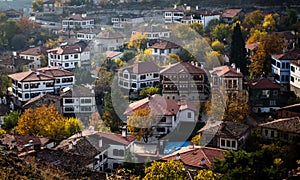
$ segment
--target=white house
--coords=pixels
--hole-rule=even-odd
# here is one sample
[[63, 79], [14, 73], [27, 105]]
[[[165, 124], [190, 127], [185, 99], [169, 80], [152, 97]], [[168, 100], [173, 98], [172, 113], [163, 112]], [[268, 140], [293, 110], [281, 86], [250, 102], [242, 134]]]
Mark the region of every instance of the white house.
[[[180, 122], [196, 122], [196, 109], [194, 105], [189, 102], [184, 101], [180, 103], [166, 98], [157, 94], [156, 94], [140, 100], [132, 103], [128, 106], [123, 115], [129, 116], [137, 110], [144, 108], [149, 108], [151, 115], [157, 120], [148, 128], [154, 128], [153, 137], [150, 138], [158, 139], [166, 135], [176, 128]], [[131, 124], [126, 124], [129, 125]]]
[[88, 68], [90, 67], [90, 51], [87, 47], [86, 49], [86, 44], [82, 43], [75, 43], [77, 44], [69, 45], [64, 45], [48, 50], [47, 49], [48, 55], [48, 65], [51, 66], [57, 66], [62, 67], [65, 69], [73, 69], [77, 67], [81, 67]]
[[131, 92], [136, 92], [141, 89], [143, 89], [149, 86], [155, 86], [159, 84], [159, 78], [160, 80], [159, 73], [159, 68], [155, 63], [151, 62], [134, 62], [134, 64], [126, 67], [121, 68], [118, 72], [118, 86]]
[[96, 108], [95, 95], [92, 90], [83, 86], [72, 85], [74, 86], [67, 87], [63, 89], [62, 90], [60, 94], [60, 95], [62, 99], [62, 110], [63, 114], [67, 115], [70, 114], [75, 114], [77, 118], [79, 118], [87, 128], [88, 124], [88, 121], [91, 114], [96, 111]]
[[45, 67], [47, 68], [42, 68], [35, 71], [30, 71], [12, 74], [8, 75], [12, 80], [12, 94], [18, 101], [23, 102], [27, 101], [36, 96], [41, 95], [47, 93], [55, 94], [59, 93], [60, 89], [74, 84], [75, 80], [74, 73], [61, 69], [57, 67]]
[[19, 55], [21, 58], [29, 60], [33, 60], [34, 62], [34, 64], [32, 68], [34, 69], [42, 67], [41, 66], [41, 58], [42, 60], [43, 56], [46, 56], [47, 54], [46, 49], [47, 48], [42, 46], [38, 46], [36, 47], [30, 48], [26, 50], [19, 53]]
[[162, 27], [158, 25], [150, 25], [146, 24], [142, 26], [141, 26], [135, 30], [132, 31], [132, 35], [133, 35], [138, 32], [138, 33], [142, 33], [147, 35], [147, 39], [150, 40], [159, 39], [163, 39], [170, 38], [170, 33], [172, 32], [168, 29], [164, 27]]
[[82, 14], [83, 15], [77, 14], [75, 14], [71, 16], [63, 19], [62, 22], [62, 29], [63, 31], [67, 31], [71, 29], [87, 29], [94, 28], [94, 19], [92, 18], [88, 18], [86, 15]]
[[180, 6], [174, 5], [174, 8], [168, 8], [164, 9], [164, 17], [165, 23], [178, 23], [191, 24], [195, 22], [198, 23], [202, 23], [205, 28], [211, 20], [215, 19], [219, 20], [220, 18], [220, 14], [221, 13], [212, 11], [204, 10], [200, 10], [198, 6], [197, 6], [194, 8], [190, 6], [184, 5]]
[[96, 37], [97, 33], [94, 29], [82, 29], [80, 30], [79, 30], [75, 32], [76, 34], [76, 39], [81, 40], [91, 41], [92, 39]]
[[140, 16], [133, 14], [120, 14], [122, 15], [113, 16], [111, 19], [112, 25], [113, 23], [113, 28], [123, 28], [127, 25], [134, 26], [144, 22], [144, 18]]
[[284, 52], [279, 54], [272, 54], [271, 57], [271, 71], [275, 76], [274, 78], [276, 82], [284, 85], [288, 86], [290, 82], [290, 70], [291, 72], [290, 65], [290, 61], [293, 60], [298, 60], [299, 58], [300, 53], [300, 49], [292, 49], [294, 50]]
[[169, 54], [173, 53], [174, 54], [178, 53], [180, 50], [180, 46], [177, 45], [177, 44], [167, 41], [161, 41], [163, 42], [159, 42], [151, 46], [150, 45], [150, 49], [152, 49], [152, 57], [158, 62], [162, 63], [166, 62], [166, 58]]
[[103, 53], [107, 51], [114, 51], [119, 49], [123, 47], [124, 43], [124, 39], [125, 37], [122, 33], [116, 32], [100, 32], [100, 33], [96, 35], [96, 36], [93, 40], [93, 47], [94, 53]]
[[294, 93], [299, 97], [300, 97], [300, 58], [299, 56], [299, 60], [297, 60], [291, 61], [290, 68], [290, 90], [295, 92]]

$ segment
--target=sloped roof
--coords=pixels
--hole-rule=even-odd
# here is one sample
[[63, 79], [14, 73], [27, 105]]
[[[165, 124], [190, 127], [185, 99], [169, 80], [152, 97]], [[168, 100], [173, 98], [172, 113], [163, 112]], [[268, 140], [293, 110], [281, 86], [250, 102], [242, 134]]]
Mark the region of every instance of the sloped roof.
[[55, 78], [53, 77], [42, 73], [36, 72], [30, 70], [26, 72], [23, 72], [7, 75], [11, 78], [15, 80], [24, 82], [33, 81], [41, 81], [54, 80]]
[[34, 56], [43, 55], [47, 54], [46, 49], [47, 48], [42, 46], [38, 46], [36, 47], [27, 49], [27, 50], [20, 52], [20, 55], [30, 55]]
[[215, 125], [207, 126], [205, 126], [198, 131], [199, 133], [203, 133], [209, 132], [214, 134], [212, 135], [216, 135], [223, 138], [239, 138], [243, 136], [244, 134], [250, 130], [250, 126], [245, 124], [237, 123], [229, 121], [223, 121], [215, 123]]
[[10, 9], [3, 12], [7, 15], [5, 16], [13, 16], [18, 15], [19, 16], [23, 15], [23, 12], [13, 9]]
[[248, 83], [250, 88], [255, 89], [280, 89], [281, 87], [282, 86], [278, 83], [276, 83], [276, 82], [266, 78], [260, 78], [256, 81], [252, 81]]
[[282, 107], [276, 111], [284, 110], [296, 112], [300, 113], [300, 103], [296, 104], [295, 104]]
[[117, 56], [122, 54], [122, 52], [110, 51], [106, 51], [105, 53], [107, 58], [113, 58]]
[[33, 105], [37, 102], [42, 101], [43, 103], [41, 104], [45, 104], [47, 106], [56, 102], [59, 102], [61, 98], [58, 96], [53, 95], [49, 94], [42, 94], [42, 95], [34, 97], [35, 98], [32, 98], [23, 105], [22, 107], [25, 109], [32, 106]]
[[148, 62], [140, 61], [138, 62], [134, 62], [134, 64], [120, 69], [120, 71], [122, 71], [126, 70], [130, 72], [131, 73], [137, 74], [150, 73], [159, 72], [159, 67], [153, 62]]
[[183, 72], [191, 74], [206, 74], [206, 73], [201, 67], [190, 64], [192, 63], [186, 62], [177, 62], [179, 63], [172, 64], [166, 67], [160, 71], [161, 74], [174, 73], [181, 73]]
[[224, 18], [233, 18], [239, 14], [242, 10], [243, 9], [228, 9], [224, 10], [224, 12], [220, 15]]
[[49, 76], [56, 77], [70, 76], [74, 76], [74, 73], [71, 72], [67, 70], [65, 70], [59, 67], [49, 66], [48, 67], [40, 68], [36, 70], [38, 71]]
[[291, 31], [283, 31], [279, 32], [274, 32], [274, 34], [279, 36], [283, 38], [288, 40], [295, 39], [297, 38], [297, 34], [296, 36], [295, 32]]
[[234, 68], [230, 66], [221, 66], [217, 67], [213, 68], [214, 69], [210, 71], [211, 74], [215, 74], [220, 77], [220, 76], [227, 77], [243, 77], [243, 75], [240, 71], [238, 74], [237, 69]]
[[47, 50], [47, 52], [51, 52], [51, 53], [60, 55], [69, 54], [82, 53], [84, 51], [85, 47], [78, 44], [73, 44], [75, 45], [69, 45], [57, 47], [49, 50]]
[[121, 39], [125, 37], [122, 33], [118, 32], [102, 32], [104, 31], [101, 32], [95, 36], [97, 37], [95, 38], [104, 39]]
[[[42, 138], [34, 136], [22, 135], [15, 134], [15, 135], [6, 134], [1, 140], [2, 143], [7, 145], [11, 148], [13, 148], [14, 141], [15, 143], [16, 147], [19, 152], [20, 152], [26, 147], [25, 145], [30, 143], [31, 144], [35, 145], [39, 145], [42, 147], [51, 142], [51, 140], [47, 138]], [[32, 142], [28, 142], [31, 140], [32, 140]]]
[[164, 42], [160, 42], [155, 44], [150, 47], [150, 48], [161, 49], [165, 50], [166, 49], [177, 48], [181, 47], [176, 44], [168, 41], [162, 41]]
[[[214, 159], [220, 159], [220, 160], [224, 159], [224, 154], [225, 150], [220, 149], [216, 148], [197, 146], [188, 146], [190, 147], [185, 147], [169, 155], [167, 155], [161, 158], [161, 160], [167, 161], [168, 160], [176, 160], [177, 155], [180, 155], [180, 160], [184, 165], [189, 166], [200, 168], [210, 168], [214, 162]], [[203, 165], [201, 165], [201, 160], [203, 163]]]
[[77, 14], [64, 18], [64, 20], [91, 20], [94, 18], [83, 17], [83, 16], [79, 14]]
[[300, 118], [298, 117], [290, 117], [292, 118], [287, 118], [279, 119], [269, 122], [261, 124], [259, 124], [260, 127], [269, 128], [278, 130], [287, 132], [296, 133], [300, 133]]
[[179, 105], [176, 101], [171, 100], [161, 96], [157, 94], [153, 95], [135, 102], [131, 103], [127, 108], [124, 113], [124, 115], [129, 115], [136, 110], [142, 108], [146, 107], [150, 108], [152, 116], [153, 115], [175, 115], [178, 111], [180, 106]]
[[250, 44], [246, 44], [245, 47], [246, 49], [253, 50], [257, 48], [258, 48], [259, 42], [257, 42]]
[[287, 51], [283, 53], [276, 53], [272, 54], [272, 57], [277, 59], [280, 60], [300, 60], [300, 48], [297, 48], [290, 51]]
[[95, 95], [96, 94], [92, 93], [92, 90], [83, 86], [73, 85], [73, 86], [66, 88], [69, 89], [65, 92], [62, 91], [60, 96], [63, 97], [95, 97]]

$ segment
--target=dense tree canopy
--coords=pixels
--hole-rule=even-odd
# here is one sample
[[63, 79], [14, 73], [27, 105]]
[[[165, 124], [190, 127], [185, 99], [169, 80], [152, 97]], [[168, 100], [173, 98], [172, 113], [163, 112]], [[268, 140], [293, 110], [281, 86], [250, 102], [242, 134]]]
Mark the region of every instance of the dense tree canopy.
[[21, 112], [19, 111], [11, 111], [9, 114], [5, 115], [3, 121], [4, 119], [4, 123], [1, 127], [5, 130], [8, 131], [12, 130], [16, 125], [17, 127], [18, 120], [21, 114]]
[[136, 34], [131, 35], [130, 40], [128, 44], [129, 49], [130, 48], [133, 48], [139, 51], [141, 50], [145, 50], [147, 45], [147, 34], [145, 33], [139, 32], [134, 33]]
[[250, 26], [251, 27], [255, 27], [257, 25], [261, 24], [261, 23], [264, 19], [264, 18], [260, 10], [256, 10], [251, 12], [247, 14], [246, 15], [244, 20], [244, 24], [246, 24]]
[[38, 136], [51, 138], [55, 140], [60, 140], [64, 138], [68, 137], [80, 131], [84, 127], [79, 119], [71, 118], [65, 118], [57, 111], [53, 105], [47, 106], [43, 105], [34, 109], [27, 109], [21, 116], [18, 121], [18, 125], [16, 127], [16, 131], [20, 134]]

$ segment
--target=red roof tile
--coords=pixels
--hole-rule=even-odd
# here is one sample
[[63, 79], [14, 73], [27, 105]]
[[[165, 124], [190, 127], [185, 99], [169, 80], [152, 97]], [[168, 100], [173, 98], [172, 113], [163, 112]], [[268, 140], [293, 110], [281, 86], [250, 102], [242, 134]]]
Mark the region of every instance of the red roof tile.
[[79, 14], [75, 14], [75, 15], [70, 16], [66, 18], [63, 19], [66, 20], [90, 20], [88, 19], [92, 20], [94, 18], [82, 17], [83, 16]]
[[261, 78], [256, 81], [249, 82], [249, 84], [250, 88], [255, 89], [280, 89], [281, 87], [281, 85], [277, 83], [276, 82], [266, 78]]
[[165, 42], [157, 43], [155, 44], [150, 47], [151, 48], [159, 49], [163, 49], [163, 50], [165, 49], [178, 48], [180, 47], [176, 44], [168, 41], [163, 41]]
[[63, 69], [58, 67], [50, 66], [51, 67], [46, 67], [37, 69], [37, 71], [38, 71], [49, 76], [54, 77], [72, 76], [74, 76], [74, 73], [70, 72], [71, 71], [65, 70]]
[[[189, 166], [200, 168], [209, 168], [213, 165], [214, 159], [220, 159], [220, 160], [224, 159], [224, 154], [225, 150], [214, 148], [209, 147], [193, 146], [195, 147], [189, 146], [191, 147], [186, 147], [169, 155], [167, 155], [161, 158], [161, 160], [166, 160], [164, 161], [171, 160], [175, 160], [179, 153], [180, 157], [180, 160], [184, 165]], [[201, 162], [202, 160], [203, 164], [201, 166]]]
[[192, 63], [186, 62], [178, 62], [180, 63], [176, 63], [168, 66], [159, 72], [162, 74], [173, 73], [185, 72], [191, 74], [206, 74], [206, 73], [201, 67], [190, 64]]
[[224, 10], [224, 11], [221, 16], [224, 18], [233, 18], [239, 14], [242, 10], [243, 9], [228, 9]]
[[295, 48], [297, 49], [293, 49], [293, 50], [282, 53], [278, 53], [272, 54], [272, 58], [273, 57], [279, 60], [300, 60], [300, 48]]
[[36, 72], [30, 70], [30, 71], [18, 73], [13, 74], [9, 75], [8, 76], [13, 79], [19, 81], [25, 82], [30, 81], [41, 81], [54, 80], [55, 78], [42, 73]]
[[238, 74], [237, 69], [234, 68], [230, 66], [221, 66], [217, 67], [213, 68], [214, 69], [210, 71], [211, 74], [215, 74], [220, 77], [220, 76], [229, 77], [243, 77], [243, 75], [240, 71]]
[[37, 47], [31, 48], [24, 51], [20, 52], [20, 55], [32, 55], [34, 56], [43, 55], [47, 54], [46, 49], [46, 47], [38, 46]]

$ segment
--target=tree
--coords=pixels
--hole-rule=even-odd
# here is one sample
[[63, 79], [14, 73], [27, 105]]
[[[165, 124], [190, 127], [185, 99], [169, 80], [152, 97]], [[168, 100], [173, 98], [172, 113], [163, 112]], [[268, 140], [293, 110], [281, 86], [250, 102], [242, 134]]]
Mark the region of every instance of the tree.
[[76, 81], [76, 85], [87, 84], [92, 84], [94, 82], [94, 78], [92, 78], [92, 74], [89, 70], [78, 67], [75, 67], [74, 71], [73, 69], [73, 72], [75, 76]]
[[296, 9], [288, 8], [286, 10], [288, 18], [288, 25], [291, 25], [296, 23], [298, 18], [297, 15], [298, 17], [298, 11]]
[[20, 118], [21, 112], [19, 111], [11, 111], [9, 114], [5, 115], [3, 121], [4, 119], [4, 124], [2, 126], [3, 129], [7, 131], [8, 131], [12, 130], [16, 125], [17, 127], [19, 116]]
[[252, 62], [250, 65], [249, 71], [252, 75], [256, 76], [260, 76], [263, 72], [267, 73], [270, 71], [271, 67], [271, 54], [281, 52], [283, 48], [283, 39], [280, 37], [274, 34], [267, 34], [260, 37], [258, 48], [256, 52], [252, 57]]
[[158, 87], [149, 86], [148, 88], [147, 86], [147, 88], [140, 91], [139, 94], [140, 98], [144, 98], [148, 96], [149, 95], [158, 94], [160, 90]]
[[146, 49], [147, 45], [147, 35], [146, 33], [138, 32], [134, 33], [136, 34], [131, 35], [130, 40], [128, 44], [128, 47], [131, 48], [137, 49], [138, 51]]
[[197, 135], [193, 137], [191, 141], [193, 144], [193, 145], [197, 145], [195, 146], [200, 145], [200, 142], [201, 136], [202, 135], [198, 134]]
[[181, 61], [180, 57], [176, 54], [170, 53], [172, 54], [169, 54], [166, 58], [165, 66], [166, 65], [173, 64], [178, 62], [182, 62]]
[[7, 88], [11, 86], [11, 80], [8, 76], [4, 74], [0, 74], [0, 96], [5, 95], [3, 94], [7, 94]]
[[265, 31], [274, 31], [276, 28], [276, 23], [274, 19], [272, 14], [269, 14], [265, 16], [264, 19], [263, 27], [267, 30]]
[[19, 50], [23, 49], [26, 45], [27, 44], [27, 40], [25, 36], [22, 34], [17, 34], [12, 38], [11, 42], [11, 46], [13, 50]]
[[190, 27], [194, 30], [200, 35], [203, 36], [204, 34], [204, 28], [202, 23], [193, 22], [194, 23], [190, 24]]
[[181, 161], [173, 160], [169, 160], [171, 161], [162, 162], [158, 162], [156, 161], [152, 162], [151, 166], [145, 168], [145, 172], [146, 176], [142, 179], [147, 180], [160, 180], [175, 179], [182, 180], [186, 178], [187, 173], [182, 162]]
[[60, 140], [69, 136], [81, 130], [82, 126], [80, 120], [73, 118], [68, 118], [63, 117], [55, 108], [53, 104], [48, 107], [43, 105], [34, 109], [27, 109], [21, 116], [18, 121], [16, 128], [17, 133], [27, 135], [46, 137], [51, 138], [55, 140]]
[[252, 27], [255, 27], [257, 25], [261, 24], [261, 23], [264, 19], [264, 18], [260, 10], [256, 10], [251, 12], [247, 14], [246, 15], [244, 20], [244, 24], [246, 24]]
[[227, 39], [231, 36], [231, 30], [229, 25], [227, 24], [222, 23], [217, 25], [212, 29], [211, 35], [213, 40], [217, 40], [216, 39], [220, 41], [224, 41], [222, 40]]
[[3, 41], [5, 46], [9, 49], [11, 46], [12, 48], [11, 42], [13, 38], [15, 35], [20, 33], [21, 32], [19, 27], [16, 25], [16, 21], [14, 20], [9, 19], [4, 22], [0, 23], [0, 33], [2, 30], [2, 35], [1, 35], [2, 37], [0, 38], [7, 38], [5, 39], [0, 40]]
[[241, 30], [239, 23], [236, 23], [236, 25], [233, 32], [231, 45], [230, 56], [230, 64], [234, 63], [236, 66], [236, 67], [240, 68], [240, 69], [244, 76], [247, 76], [248, 74], [247, 66], [246, 51], [245, 46], [245, 42], [242, 35]]
[[47, 48], [53, 48], [59, 45], [62, 41], [62, 37], [58, 37], [56, 40], [48, 39], [45, 45]]
[[200, 170], [199, 170], [197, 175], [194, 178], [194, 180], [215, 180], [219, 179], [219, 175], [215, 173], [211, 170], [206, 169], [202, 169]]
[[127, 119], [127, 121], [128, 131], [137, 138], [138, 141], [143, 140], [146, 144], [149, 140], [149, 137], [150, 139], [153, 135], [153, 128], [157, 123], [157, 119], [151, 112], [150, 108], [146, 107], [144, 108], [140, 108], [134, 111]]
[[100, 114], [97, 112], [95, 112], [91, 114], [89, 122], [89, 126], [95, 127], [94, 128], [95, 131], [104, 132], [111, 132], [109, 127], [107, 127], [101, 118]]
[[216, 39], [216, 40], [212, 42], [212, 46], [211, 44], [213, 50], [216, 51], [220, 52], [224, 52], [225, 47], [223, 43]]
[[43, 12], [43, 2], [45, 1], [41, 0], [36, 0], [32, 1], [32, 11], [35, 12]]
[[39, 24], [34, 21], [27, 18], [21, 18], [16, 24], [21, 31], [24, 35], [27, 35], [34, 32], [41, 27]]
[[135, 57], [136, 53], [132, 51], [127, 51], [125, 52], [124, 52], [121, 58], [121, 60], [126, 61], [127, 62]]
[[254, 43], [259, 42], [260, 38], [261, 37], [267, 34], [267, 32], [258, 30], [253, 28], [254, 29], [251, 29], [250, 33], [250, 37], [247, 39], [246, 44], [250, 44]]

